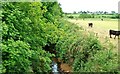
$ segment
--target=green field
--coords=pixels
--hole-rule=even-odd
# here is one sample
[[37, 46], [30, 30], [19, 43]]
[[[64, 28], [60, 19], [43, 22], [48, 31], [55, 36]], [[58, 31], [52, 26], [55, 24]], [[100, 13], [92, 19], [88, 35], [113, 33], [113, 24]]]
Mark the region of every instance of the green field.
[[106, 30], [112, 29], [117, 30], [118, 28], [118, 20], [116, 19], [104, 19], [104, 21], [102, 21], [99, 19], [86, 19], [84, 20], [78, 20], [80, 23], [80, 25], [87, 26], [89, 26], [87, 24], [91, 22], [92, 23], [94, 24], [94, 28], [95, 28], [108, 29]]
[[[114, 38], [109, 38], [109, 31], [110, 29], [114, 30], [118, 30], [118, 20], [116, 19], [104, 19], [104, 21], [102, 21], [99, 19], [84, 19], [86, 20], [80, 19], [75, 20], [77, 19], [68, 19], [68, 21], [76, 24], [79, 26], [83, 27], [86, 31], [90, 31], [95, 33], [96, 34], [97, 32], [100, 41], [103, 43], [106, 41], [106, 38], [110, 40], [110, 42], [112, 42], [114, 46], [115, 44], [115, 50], [119, 49], [117, 48], [118, 42], [117, 36], [115, 40], [113, 35], [112, 37]], [[88, 23], [93, 23], [93, 28], [88, 27]]]

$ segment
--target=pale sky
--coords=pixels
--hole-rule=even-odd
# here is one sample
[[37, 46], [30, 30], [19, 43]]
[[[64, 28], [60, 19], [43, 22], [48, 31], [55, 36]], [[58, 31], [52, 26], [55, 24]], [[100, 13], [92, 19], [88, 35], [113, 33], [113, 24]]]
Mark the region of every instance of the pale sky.
[[118, 3], [120, 0], [58, 0], [58, 1], [61, 5], [63, 12], [69, 12], [67, 13], [75, 11], [77, 12], [80, 11], [93, 11], [91, 12], [98, 11], [105, 11], [109, 12], [114, 11], [118, 12]]

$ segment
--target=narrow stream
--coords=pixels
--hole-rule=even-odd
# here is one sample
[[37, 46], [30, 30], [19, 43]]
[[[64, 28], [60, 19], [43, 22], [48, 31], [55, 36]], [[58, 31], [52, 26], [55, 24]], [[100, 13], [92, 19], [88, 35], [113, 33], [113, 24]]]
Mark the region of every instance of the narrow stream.
[[[52, 60], [51, 67], [52, 69], [51, 70], [52, 74], [65, 74], [63, 73], [68, 74], [70, 74], [65, 72], [70, 72], [72, 70], [70, 66], [68, 64], [61, 62], [64, 61], [59, 59], [59, 58], [54, 57], [50, 60]], [[52, 44], [50, 43], [44, 47], [43, 48], [44, 50], [56, 55], [57, 53], [55, 49], [55, 45], [57, 44]]]
[[68, 74], [69, 74], [72, 68], [67, 64], [66, 63], [62, 63], [58, 58], [52, 58], [52, 68], [51, 66], [52, 70], [52, 73], [55, 74], [65, 74], [63, 73]]
[[61, 73], [60, 65], [57, 58], [52, 58], [52, 68], [51, 66], [52, 70], [52, 73], [55, 74], [61, 74], [60, 71]]
[[54, 73], [58, 72], [58, 67], [56, 62], [54, 61], [52, 61], [52, 72]]

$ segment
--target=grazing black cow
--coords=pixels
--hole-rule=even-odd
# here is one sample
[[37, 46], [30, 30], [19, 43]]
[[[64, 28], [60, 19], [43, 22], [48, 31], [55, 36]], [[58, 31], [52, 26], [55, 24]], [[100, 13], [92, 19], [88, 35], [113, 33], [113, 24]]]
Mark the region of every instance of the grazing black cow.
[[90, 27], [93, 27], [93, 23], [88, 23], [89, 28]]
[[102, 19], [101, 19], [102, 21], [104, 20]]
[[120, 31], [110, 30], [109, 31], [110, 38], [112, 38], [111, 35], [115, 35], [114, 39], [115, 39], [117, 35], [119, 39]]

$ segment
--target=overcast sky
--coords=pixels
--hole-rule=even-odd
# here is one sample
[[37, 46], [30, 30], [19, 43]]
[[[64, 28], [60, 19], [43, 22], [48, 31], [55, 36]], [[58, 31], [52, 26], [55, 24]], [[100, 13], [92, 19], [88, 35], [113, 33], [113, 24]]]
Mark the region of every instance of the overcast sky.
[[91, 12], [98, 11], [105, 11], [109, 12], [114, 11], [118, 12], [118, 3], [120, 0], [58, 0], [58, 1], [61, 5], [63, 11], [66, 12], [71, 13], [69, 12], [77, 11], [75, 12], [82, 11], [93, 11]]

